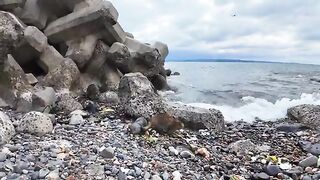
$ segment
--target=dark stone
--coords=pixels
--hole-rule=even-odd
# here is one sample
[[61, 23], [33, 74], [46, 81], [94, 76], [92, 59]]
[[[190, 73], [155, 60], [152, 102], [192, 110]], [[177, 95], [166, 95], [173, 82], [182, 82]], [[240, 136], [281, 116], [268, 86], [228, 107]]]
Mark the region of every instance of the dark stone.
[[90, 101], [86, 101], [84, 106], [84, 110], [85, 110], [91, 114], [97, 114], [95, 113], [99, 112], [99, 108], [98, 104], [94, 103], [96, 102]]
[[163, 75], [157, 74], [159, 75], [156, 75], [151, 78], [150, 79], [150, 80], [155, 88], [158, 90], [163, 90], [168, 89], [168, 85], [166, 80], [165, 77], [161, 76]]
[[276, 129], [279, 131], [286, 132], [297, 132], [299, 131], [308, 129], [309, 128], [301, 124], [297, 123], [290, 124], [284, 123], [282, 124], [277, 125]]
[[258, 173], [253, 175], [253, 179], [258, 180], [269, 180], [270, 178], [270, 176], [265, 173], [261, 172], [263, 173]]
[[99, 87], [95, 84], [90, 84], [87, 89], [87, 93], [86, 91], [87, 96], [90, 100], [95, 101], [99, 99]]
[[171, 76], [172, 71], [170, 69], [166, 69], [165, 72], [166, 72], [166, 76]]
[[281, 174], [281, 172], [280, 168], [276, 165], [268, 165], [265, 169], [265, 171], [268, 175], [273, 176], [277, 176], [280, 172]]
[[175, 72], [171, 75], [177, 75], [175, 76], [182, 75], [178, 72]]

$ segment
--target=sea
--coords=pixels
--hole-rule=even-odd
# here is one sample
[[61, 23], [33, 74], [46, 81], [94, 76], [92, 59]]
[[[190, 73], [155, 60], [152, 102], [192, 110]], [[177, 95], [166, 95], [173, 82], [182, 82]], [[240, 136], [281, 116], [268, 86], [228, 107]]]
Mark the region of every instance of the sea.
[[226, 121], [237, 121], [241, 120], [251, 122], [257, 119], [268, 121], [274, 121], [286, 117], [287, 108], [302, 104], [311, 104], [320, 105], [320, 66], [316, 65], [312, 65], [279, 63], [236, 62], [166, 62], [165, 67], [172, 70], [172, 72], [179, 72], [181, 75], [168, 77], [168, 83], [171, 88], [170, 91], [160, 92], [164, 97], [170, 101], [179, 102], [198, 107], [207, 108], [214, 108], [220, 110], [223, 114]]

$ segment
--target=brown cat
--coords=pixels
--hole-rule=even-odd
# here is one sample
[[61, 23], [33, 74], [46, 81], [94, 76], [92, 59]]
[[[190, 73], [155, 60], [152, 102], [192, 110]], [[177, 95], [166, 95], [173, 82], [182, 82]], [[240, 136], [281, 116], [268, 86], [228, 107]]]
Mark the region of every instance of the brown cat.
[[160, 133], [164, 133], [171, 134], [175, 131], [180, 129], [184, 128], [184, 124], [179, 120], [178, 119], [171, 116], [167, 113], [163, 113], [152, 116], [147, 126], [143, 128], [146, 132], [149, 129], [153, 129]]

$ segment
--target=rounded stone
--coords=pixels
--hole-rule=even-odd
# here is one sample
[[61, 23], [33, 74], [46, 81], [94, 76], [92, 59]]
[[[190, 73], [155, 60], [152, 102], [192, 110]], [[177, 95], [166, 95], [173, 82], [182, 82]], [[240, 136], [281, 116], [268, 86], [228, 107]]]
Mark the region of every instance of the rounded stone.
[[19, 125], [18, 126], [18, 130], [24, 132], [28, 132], [28, 133], [37, 135], [41, 136], [48, 133], [51, 133], [53, 129], [53, 125], [51, 120], [49, 116], [40, 112], [38, 112], [32, 111], [34, 112], [30, 112], [24, 115]]
[[310, 156], [304, 159], [299, 162], [299, 166], [304, 167], [304, 168], [307, 167], [314, 167], [316, 166], [318, 162], [318, 158], [317, 157], [312, 155], [313, 156]]
[[266, 168], [265, 172], [269, 175], [272, 176], [277, 176], [280, 172], [281, 174], [281, 171], [279, 167], [280, 166], [274, 165], [268, 165]]
[[40, 169], [38, 176], [40, 178], [45, 178], [50, 172], [50, 170], [46, 168], [41, 168], [43, 169]]

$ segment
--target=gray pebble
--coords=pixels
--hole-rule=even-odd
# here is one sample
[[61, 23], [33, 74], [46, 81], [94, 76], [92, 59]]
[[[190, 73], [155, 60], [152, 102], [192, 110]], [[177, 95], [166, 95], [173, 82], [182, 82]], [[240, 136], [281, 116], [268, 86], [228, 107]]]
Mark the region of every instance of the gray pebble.
[[4, 172], [0, 172], [0, 178], [2, 178], [6, 176], [6, 173]]
[[318, 162], [318, 158], [317, 157], [312, 155], [313, 156], [310, 156], [306, 158], [299, 162], [299, 166], [304, 167], [312, 167], [316, 166]]
[[142, 174], [142, 170], [138, 167], [135, 166], [134, 169], [137, 176], [140, 176]]
[[180, 156], [184, 158], [194, 158], [195, 156], [193, 153], [188, 150], [184, 150], [180, 152]]
[[169, 174], [166, 170], [162, 175], [162, 179], [164, 180], [168, 180], [169, 178]]
[[100, 149], [100, 154], [99, 152], [100, 156], [101, 156], [105, 158], [110, 159], [114, 157], [115, 155], [114, 149], [111, 147], [109, 147], [107, 148], [104, 147]]
[[0, 153], [0, 162], [4, 162], [7, 158], [7, 155], [5, 153], [1, 152]]
[[41, 168], [43, 169], [40, 169], [39, 173], [38, 177], [39, 175], [39, 178], [44, 178], [50, 173], [49, 169], [45, 168]]
[[266, 173], [271, 176], [277, 176], [280, 172], [281, 174], [281, 172], [280, 168], [276, 165], [271, 165], [271, 164], [267, 166], [266, 169]]

